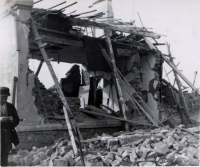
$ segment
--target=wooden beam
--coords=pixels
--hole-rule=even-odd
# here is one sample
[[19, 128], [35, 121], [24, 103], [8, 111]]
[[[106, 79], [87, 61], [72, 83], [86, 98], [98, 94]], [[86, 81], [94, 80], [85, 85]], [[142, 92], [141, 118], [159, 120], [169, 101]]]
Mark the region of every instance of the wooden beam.
[[[131, 96], [129, 91], [131, 90], [127, 90], [125, 86], [123, 86], [125, 84], [122, 84], [122, 86], [128, 94], [131, 98], [132, 103], [134, 104], [136, 103], [137, 105], [143, 112], [147, 117], [154, 125], [158, 126], [158, 123], [156, 123], [159, 122], [157, 119], [157, 122], [155, 122], [151, 117], [149, 114], [150, 114], [152, 115], [152, 112], [151, 111], [144, 102], [142, 98], [139, 96], [134, 89], [128, 82], [125, 78], [120, 72], [116, 66], [116, 71], [117, 69], [118, 75], [117, 73], [120, 82], [123, 83], [125, 82], [124, 81], [129, 85], [133, 92], [136, 93], [137, 97], [139, 98], [142, 103], [143, 107], [132, 97], [132, 94]], [[107, 61], [112, 68], [111, 60], [108, 56], [105, 50], [103, 48], [101, 49], [102, 53]], [[123, 77], [123, 82], [122, 79], [120, 77], [120, 76]], [[146, 110], [150, 113], [148, 114], [145, 110]], [[144, 111], [144, 107], [145, 109]]]
[[89, 20], [85, 20], [77, 18], [72, 18], [67, 16], [64, 18], [67, 18], [71, 23], [73, 25], [85, 27], [92, 27], [90, 26], [94, 27], [103, 28], [107, 27], [112, 30], [117, 31], [133, 34], [142, 36], [143, 37], [149, 37], [157, 39], [160, 38], [161, 35], [153, 33], [145, 32], [140, 32], [140, 31], [135, 29], [135, 28], [128, 27], [124, 27], [112, 25], [106, 23], [102, 23], [94, 22]]
[[37, 70], [35, 74], [35, 77], [37, 77], [40, 71], [43, 64], [43, 60], [41, 60]]
[[12, 91], [12, 104], [15, 105], [16, 89], [18, 79], [15, 75], [13, 78]]
[[195, 86], [179, 71], [175, 65], [171, 62], [161, 53], [162, 57], [169, 66], [183, 79], [193, 90], [196, 90]]
[[[76, 63], [85, 64], [87, 62], [86, 57], [86, 53], [84, 48], [79, 48], [71, 46], [72, 47], [67, 46], [55, 51], [53, 48], [49, 47], [46, 49], [47, 55], [48, 53], [49, 58], [53, 58], [53, 61], [59, 62]], [[31, 56], [30, 58], [39, 60], [43, 60], [42, 54], [41, 53], [37, 45], [29, 44], [29, 48], [30, 50]]]
[[128, 123], [132, 125], [141, 125], [155, 127], [159, 127], [151, 124], [148, 124], [140, 122], [141, 123], [130, 120], [122, 118], [117, 117], [104, 114], [96, 112], [83, 109], [79, 109], [79, 111], [90, 114], [98, 115], [101, 116], [114, 119], [122, 121]]
[[[192, 122], [189, 115], [187, 104], [185, 100], [185, 97], [184, 96], [181, 88], [181, 84], [177, 74], [178, 68], [177, 71], [173, 68], [173, 72], [175, 77], [176, 82], [178, 86], [179, 91], [179, 95], [181, 99], [183, 106], [186, 116], [187, 120], [191, 122]], [[170, 57], [172, 57], [171, 55], [170, 46], [171, 45], [167, 44], [168, 52]], [[172, 58], [170, 58], [169, 61], [176, 69], [177, 67], [175, 65]]]
[[[114, 54], [111, 41], [109, 34], [110, 34], [110, 29], [108, 28], [104, 28], [106, 42], [108, 46], [109, 50], [110, 57], [112, 66], [111, 66], [113, 74], [115, 86], [116, 88], [116, 92], [118, 100], [118, 102], [120, 110], [121, 111], [124, 118], [125, 119], [127, 119], [125, 110], [125, 106], [122, 92], [121, 87], [119, 83], [119, 80], [117, 76], [116, 65], [115, 61]], [[125, 126], [126, 130], [128, 130], [128, 126], [126, 123]]]
[[43, 56], [45, 63], [46, 61], [47, 67], [48, 67], [53, 79], [58, 92], [61, 99], [63, 103], [63, 109], [66, 122], [68, 129], [69, 135], [72, 143], [73, 151], [74, 149], [74, 154], [76, 155], [78, 154], [78, 150], [76, 145], [74, 135], [72, 129], [71, 122], [75, 128], [76, 126], [76, 125], [73, 119], [74, 119], [68, 104], [64, 95], [60, 87], [58, 80], [51, 64], [49, 60], [48, 56], [44, 47], [40, 47], [44, 45], [43, 44], [37, 30], [33, 19], [31, 19], [31, 26], [34, 36], [37, 41], [37, 43]]

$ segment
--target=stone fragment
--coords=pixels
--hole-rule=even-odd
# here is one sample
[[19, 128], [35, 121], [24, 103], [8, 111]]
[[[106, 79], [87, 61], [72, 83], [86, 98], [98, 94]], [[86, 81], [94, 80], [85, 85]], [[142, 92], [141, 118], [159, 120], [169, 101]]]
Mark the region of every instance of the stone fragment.
[[119, 136], [117, 137], [121, 145], [124, 145], [128, 143], [133, 142], [142, 138], [144, 138], [144, 135], [140, 134], [137, 134], [133, 135]]
[[136, 146], [143, 142], [145, 140], [142, 138], [138, 140], [137, 140], [133, 142], [132, 141], [132, 146]]
[[50, 148], [50, 149], [46, 151], [47, 156], [51, 156], [56, 150], [56, 148], [52, 148], [54, 147]]
[[115, 154], [115, 159], [119, 161], [120, 163], [122, 160], [122, 158], [120, 156], [116, 155]]
[[107, 144], [107, 149], [108, 149], [112, 146], [114, 146], [118, 144], [119, 142], [117, 138], [113, 139], [108, 139]]
[[76, 163], [81, 160], [81, 157], [79, 156], [75, 158], [75, 161]]
[[75, 157], [74, 154], [73, 150], [71, 150], [62, 157], [64, 158], [62, 159], [67, 160], [70, 155], [73, 159]]
[[184, 144], [188, 139], [185, 135], [180, 142], [182, 144]]
[[104, 157], [103, 162], [106, 166], [110, 166], [110, 165], [112, 162], [113, 161], [107, 158], [105, 158]]
[[75, 162], [73, 158], [72, 159], [72, 155], [69, 155], [67, 159], [70, 165], [70, 166], [74, 166]]
[[155, 162], [155, 158], [146, 158], [145, 161], [148, 162]]
[[107, 144], [108, 139], [113, 139], [113, 137], [109, 136], [104, 136], [100, 138], [102, 139], [101, 140], [100, 143], [103, 148], [105, 144]]
[[117, 160], [115, 160], [112, 162], [111, 163], [112, 166], [114, 167], [119, 165], [121, 161], [120, 161], [116, 159]]
[[[26, 166], [24, 158], [21, 158], [20, 161], [20, 165], [22, 166]], [[30, 161], [30, 165], [31, 163], [33, 161]]]
[[194, 157], [198, 159], [200, 159], [199, 154], [199, 147]]
[[160, 159], [160, 157], [157, 157], [155, 161], [158, 162]]
[[91, 162], [99, 157], [97, 155], [89, 154], [87, 155], [86, 156], [87, 160], [90, 162]]
[[143, 148], [142, 150], [142, 154], [141, 158], [138, 159], [137, 162], [144, 162], [147, 154], [148, 153], [148, 149]]
[[166, 157], [166, 160], [170, 162], [174, 162], [173, 161], [175, 157], [175, 152], [173, 152], [169, 153]]
[[48, 159], [41, 161], [40, 166], [49, 166], [49, 164], [50, 160]]
[[161, 131], [160, 129], [160, 133], [164, 134], [164, 135], [168, 133], [170, 131], [166, 129], [162, 129]]
[[176, 133], [174, 133], [173, 136], [176, 140], [181, 140], [182, 138], [182, 136], [180, 134]]
[[187, 157], [189, 158], [193, 158], [198, 151], [198, 149], [194, 147], [190, 146], [189, 147], [187, 151]]
[[62, 146], [58, 149], [60, 150], [60, 155], [63, 156], [73, 148], [69, 146]]
[[174, 162], [175, 162], [180, 166], [198, 166], [199, 164], [199, 163], [198, 159], [190, 158], [189, 157], [177, 154], [175, 154], [175, 157]]
[[68, 161], [63, 159], [54, 159], [53, 164], [53, 166], [68, 166]]
[[168, 148], [169, 147], [171, 147], [175, 141], [175, 140], [170, 134], [167, 139]]
[[151, 162], [141, 162], [140, 161], [139, 166], [156, 166], [155, 163]]
[[126, 150], [130, 152], [131, 152], [131, 147], [119, 147], [118, 150], [118, 152], [120, 155]]
[[181, 151], [179, 151], [180, 154], [187, 153], [188, 147], [184, 147]]
[[137, 147], [136, 146], [135, 151], [136, 153], [139, 158], [142, 156], [142, 151]]
[[155, 160], [158, 156], [156, 152], [152, 151], [153, 152], [148, 153], [146, 157], [147, 158], [155, 158]]
[[33, 159], [31, 158], [24, 158], [24, 166], [31, 166]]
[[90, 143], [89, 146], [90, 150], [94, 151], [95, 149], [95, 145], [92, 143]]
[[109, 152], [106, 157], [108, 159], [113, 160], [114, 158], [114, 154], [110, 152]]
[[149, 144], [150, 140], [148, 137], [143, 143], [142, 145], [145, 146], [148, 144]]
[[131, 153], [129, 154], [130, 156], [130, 161], [134, 163], [135, 161], [136, 163], [137, 157], [137, 156], [134, 148], [133, 148]]
[[174, 142], [173, 146], [175, 150], [179, 151], [183, 149], [183, 143], [182, 145], [179, 141], [175, 141], [175, 144]]
[[99, 161], [95, 162], [91, 165], [94, 166], [103, 166], [104, 165], [102, 161], [99, 162]]
[[34, 158], [31, 165], [34, 166], [39, 165], [41, 161], [42, 160], [38, 157]]
[[157, 156], [161, 155], [164, 155], [169, 152], [168, 145], [162, 142], [158, 143], [157, 142], [154, 148], [154, 151], [159, 155]]
[[114, 145], [113, 147], [110, 147], [110, 151], [114, 152], [118, 152], [117, 151], [119, 147], [118, 145]]
[[47, 159], [47, 154], [42, 152], [39, 152], [38, 154], [41, 160], [43, 160]]
[[122, 157], [123, 159], [128, 156], [129, 156], [129, 152], [130, 151], [126, 150], [122, 153]]
[[58, 147], [65, 146], [63, 145], [68, 145], [68, 142], [70, 142], [66, 139], [62, 141], [58, 144]]
[[68, 141], [67, 146], [72, 146], [72, 142], [70, 141]]

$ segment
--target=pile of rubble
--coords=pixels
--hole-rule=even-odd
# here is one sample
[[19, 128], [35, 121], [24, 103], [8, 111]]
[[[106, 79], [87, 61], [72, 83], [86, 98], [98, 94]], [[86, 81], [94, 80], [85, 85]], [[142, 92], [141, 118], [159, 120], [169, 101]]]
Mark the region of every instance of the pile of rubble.
[[[199, 136], [197, 127], [185, 129], [182, 125], [180, 125], [172, 130], [169, 126], [153, 129], [141, 129], [130, 132], [118, 132], [111, 135], [106, 134], [98, 135], [94, 138], [81, 141], [84, 160], [86, 166], [176, 166], [174, 165], [183, 166], [199, 166]], [[70, 141], [66, 139], [60, 138], [50, 147], [37, 148], [33, 147], [31, 151], [25, 150], [18, 150], [17, 154], [8, 160], [12, 163], [23, 166], [83, 166], [81, 156], [75, 156], [73, 152], [72, 146]]]

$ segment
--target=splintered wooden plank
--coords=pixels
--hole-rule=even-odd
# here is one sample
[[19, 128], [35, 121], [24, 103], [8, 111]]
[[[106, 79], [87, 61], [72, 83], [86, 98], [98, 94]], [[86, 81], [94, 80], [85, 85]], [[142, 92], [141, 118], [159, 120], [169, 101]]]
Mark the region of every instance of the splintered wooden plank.
[[70, 20], [72, 25], [74, 25], [86, 27], [96, 27], [103, 28], [107, 27], [112, 30], [117, 31], [133, 34], [142, 36], [143, 37], [149, 37], [157, 39], [160, 38], [160, 35], [158, 34], [146, 32], [137, 30], [133, 28], [129, 27], [124, 27], [113, 25], [108, 24], [104, 23], [100, 23], [87, 20], [79, 19], [80, 18], [65, 17], [69, 20]]
[[76, 145], [74, 135], [72, 129], [72, 127], [70, 121], [71, 119], [71, 122], [76, 123], [72, 120], [74, 119], [72, 114], [65, 97], [61, 89], [57, 78], [52, 66], [50, 62], [47, 54], [46, 51], [43, 46], [45, 45], [41, 42], [41, 37], [39, 35], [35, 25], [33, 19], [31, 19], [31, 27], [38, 45], [43, 56], [44, 60], [45, 61], [53, 79], [57, 90], [62, 101], [64, 106], [63, 109], [66, 122], [68, 129], [69, 135], [72, 143], [73, 151], [74, 149], [74, 154], [76, 155], [78, 154], [78, 150]]

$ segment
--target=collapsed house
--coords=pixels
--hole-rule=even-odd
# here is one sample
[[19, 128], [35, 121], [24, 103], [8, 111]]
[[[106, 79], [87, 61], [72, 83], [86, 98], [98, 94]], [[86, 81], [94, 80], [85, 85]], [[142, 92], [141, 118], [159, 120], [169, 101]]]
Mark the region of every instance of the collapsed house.
[[[8, 85], [13, 90], [12, 102], [16, 104], [19, 116], [23, 119], [17, 129], [20, 140], [19, 148], [30, 148], [33, 146], [39, 147], [47, 144], [52, 144], [54, 140], [62, 136], [64, 137], [69, 136], [65, 122], [66, 114], [65, 109], [68, 105], [67, 111], [71, 118], [75, 120], [83, 137], [90, 137], [96, 133], [113, 132], [123, 129], [124, 122], [127, 130], [133, 126], [142, 127], [156, 127], [168, 124], [173, 125], [182, 123], [186, 124], [193, 123], [190, 118], [190, 113], [188, 109], [189, 101], [186, 103], [182, 90], [178, 90], [173, 87], [166, 81], [162, 79], [162, 66], [165, 60], [171, 67], [176, 75], [176, 82], [179, 83], [178, 74], [193, 90], [197, 89], [183, 75], [176, 67], [169, 55], [162, 54], [156, 47], [159, 43], [151, 43], [148, 38], [158, 39], [161, 35], [131, 25], [126, 27], [113, 21], [107, 22], [98, 22], [77, 18], [77, 15], [65, 15], [62, 10], [32, 9], [33, 1], [14, 1], [8, 1], [2, 9], [1, 31], [8, 36], [1, 44], [3, 49], [6, 54], [5, 63], [0, 65], [8, 71], [1, 71], [2, 84]], [[49, 63], [51, 61], [71, 63], [75, 65], [66, 73], [66, 77], [61, 79], [60, 83], [47, 90], [37, 77], [42, 66], [43, 62]], [[89, 26], [103, 29], [106, 33], [100, 37], [93, 37], [83, 34]], [[41, 61], [40, 65], [35, 73], [28, 68], [28, 59], [36, 59]], [[199, 95], [194, 93], [197, 98], [196, 106], [199, 106]], [[60, 86], [64, 96], [60, 95], [59, 88]], [[44, 50], [48, 58], [44, 60]], [[38, 41], [43, 43], [40, 46]], [[40, 38], [36, 38], [38, 33]], [[67, 104], [62, 102], [66, 100]]]

